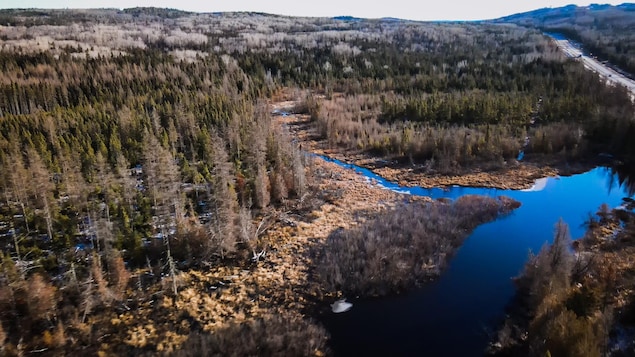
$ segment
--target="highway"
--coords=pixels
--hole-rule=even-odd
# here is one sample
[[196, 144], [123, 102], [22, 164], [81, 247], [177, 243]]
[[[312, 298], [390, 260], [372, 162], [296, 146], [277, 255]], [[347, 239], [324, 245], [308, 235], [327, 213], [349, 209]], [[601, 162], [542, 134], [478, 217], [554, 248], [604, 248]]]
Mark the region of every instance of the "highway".
[[607, 80], [608, 82], [621, 85], [627, 88], [631, 93], [631, 97], [635, 99], [635, 81], [626, 77], [625, 76], [603, 64], [594, 58], [585, 55], [569, 41], [564, 39], [559, 39], [553, 38], [559, 48], [568, 56], [583, 61], [585, 68], [593, 71], [599, 74], [603, 78]]

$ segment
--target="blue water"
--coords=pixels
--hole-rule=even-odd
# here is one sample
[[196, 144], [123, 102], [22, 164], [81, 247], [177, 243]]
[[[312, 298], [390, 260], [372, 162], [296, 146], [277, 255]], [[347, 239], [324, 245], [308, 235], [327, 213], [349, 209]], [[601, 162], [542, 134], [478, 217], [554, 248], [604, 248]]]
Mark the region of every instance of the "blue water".
[[441, 189], [405, 188], [387, 181], [368, 170], [331, 159], [325, 158], [363, 174], [386, 188], [409, 194], [453, 198], [468, 194], [495, 196], [505, 195], [520, 201], [523, 205], [510, 215], [478, 227], [468, 238], [453, 258], [439, 279], [421, 288], [406, 294], [378, 299], [362, 300], [348, 297], [354, 304], [350, 311], [342, 314], [329, 314], [322, 319], [332, 337], [332, 345], [337, 356], [387, 355], [392, 356], [482, 356], [489, 340], [488, 333], [504, 315], [506, 306], [514, 294], [511, 278], [519, 274], [530, 250], [537, 252], [543, 244], [552, 240], [554, 224], [561, 218], [568, 224], [573, 238], [580, 238], [584, 233], [583, 224], [589, 213], [594, 213], [603, 202], [614, 208], [622, 203], [622, 198], [629, 196], [626, 189], [619, 186], [610, 169], [599, 168], [574, 176], [545, 179], [542, 190], [527, 192], [523, 191], [460, 187]]

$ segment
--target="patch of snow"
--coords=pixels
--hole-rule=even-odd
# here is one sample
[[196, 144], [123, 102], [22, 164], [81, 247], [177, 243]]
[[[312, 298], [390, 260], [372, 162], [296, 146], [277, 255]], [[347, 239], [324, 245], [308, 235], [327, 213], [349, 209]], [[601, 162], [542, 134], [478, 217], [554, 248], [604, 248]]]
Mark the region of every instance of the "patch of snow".
[[335, 301], [331, 306], [333, 313], [342, 313], [347, 311], [351, 309], [353, 305], [352, 303], [348, 303], [345, 298]]
[[541, 191], [545, 189], [548, 182], [548, 178], [544, 177], [546, 178], [543, 178], [537, 179], [532, 187], [528, 189], [520, 190], [523, 192], [534, 192]]
[[399, 194], [409, 195], [413, 194], [410, 191], [406, 190], [394, 189], [389, 190]]

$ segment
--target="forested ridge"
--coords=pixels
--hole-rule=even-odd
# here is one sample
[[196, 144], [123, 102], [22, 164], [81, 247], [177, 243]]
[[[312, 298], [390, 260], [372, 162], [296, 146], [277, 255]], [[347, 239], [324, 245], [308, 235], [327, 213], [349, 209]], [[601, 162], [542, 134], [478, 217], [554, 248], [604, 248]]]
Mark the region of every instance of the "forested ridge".
[[[214, 334], [194, 317], [208, 312], [184, 312], [176, 335], [161, 335], [146, 325], [133, 329], [123, 345], [112, 342], [126, 316], [151, 306], [162, 319], [181, 302], [179, 272], [199, 269], [254, 268], [272, 247], [263, 234], [273, 225], [282, 225], [288, 212], [310, 216], [311, 206], [327, 195], [315, 188], [311, 162], [284, 125], [275, 123], [270, 103], [286, 96], [301, 102], [292, 110], [310, 115], [314, 126], [330, 147], [424, 164], [434, 172], [451, 173], [476, 167], [500, 168], [515, 164], [518, 153], [525, 150], [528, 159], [585, 160], [605, 151], [627, 161], [634, 158], [633, 103], [624, 88], [607, 86], [580, 64], [563, 56], [541, 33], [511, 25], [474, 24], [283, 17], [263, 14], [194, 14], [167, 9], [141, 8], [122, 10], [0, 10], [0, 40], [0, 232], [3, 254], [0, 275], [0, 337], [9, 356], [31, 351], [55, 354], [85, 349], [119, 353], [166, 352], [186, 341], [189, 348], [224, 353], [246, 332], [267, 343], [273, 355], [286, 345], [271, 336], [282, 335], [304, 343], [293, 345], [297, 354], [318, 354], [324, 350], [325, 332], [305, 319], [286, 320], [273, 312], [225, 311], [253, 318], [245, 326], [231, 320]], [[260, 347], [256, 343], [240, 346], [248, 354]], [[252, 305], [258, 295], [252, 291], [244, 299]], [[223, 280], [213, 286], [221, 294]], [[208, 292], [212, 284], [199, 282]]]
[[601, 59], [606, 60], [631, 76], [635, 75], [635, 37], [632, 31], [635, 21], [635, 3], [624, 3], [616, 6], [605, 4], [594, 4], [584, 7], [572, 5], [555, 8], [546, 8], [509, 16], [494, 20], [496, 22], [514, 23], [525, 26], [538, 28], [544, 31], [557, 32], [581, 43], [586, 52]]

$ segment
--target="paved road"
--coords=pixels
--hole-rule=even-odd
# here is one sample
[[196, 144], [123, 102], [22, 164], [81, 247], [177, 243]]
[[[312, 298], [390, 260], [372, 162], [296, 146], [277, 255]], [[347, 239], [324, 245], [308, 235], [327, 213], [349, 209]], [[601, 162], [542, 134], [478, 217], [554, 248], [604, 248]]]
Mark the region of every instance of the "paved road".
[[586, 68], [599, 74], [603, 78], [609, 81], [609, 82], [619, 84], [624, 86], [631, 92], [631, 96], [635, 99], [635, 81], [626, 77], [591, 57], [584, 55], [579, 49], [572, 45], [570, 41], [561, 39], [554, 39], [554, 40], [560, 49], [568, 56], [573, 58], [577, 58], [583, 62], [585, 67]]

